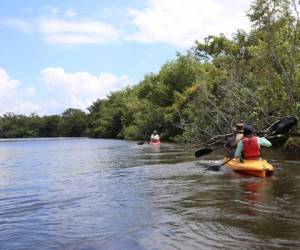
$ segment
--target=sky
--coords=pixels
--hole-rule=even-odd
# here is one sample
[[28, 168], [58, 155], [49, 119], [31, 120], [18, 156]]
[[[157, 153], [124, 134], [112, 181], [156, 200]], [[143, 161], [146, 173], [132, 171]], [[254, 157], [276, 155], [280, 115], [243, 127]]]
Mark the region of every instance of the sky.
[[32, 113], [43, 115], [60, 114], [68, 108], [78, 108], [84, 110], [99, 98], [104, 98], [112, 92], [137, 84], [143, 80], [144, 75], [152, 72], [157, 73], [163, 64], [176, 58], [176, 52], [184, 52], [193, 46], [196, 40], [202, 41], [209, 35], [216, 35], [223, 33], [229, 37], [238, 29], [249, 30], [250, 26], [246, 13], [250, 6], [251, 0], [88, 0], [0, 0], [0, 115], [9, 112], [28, 115]]

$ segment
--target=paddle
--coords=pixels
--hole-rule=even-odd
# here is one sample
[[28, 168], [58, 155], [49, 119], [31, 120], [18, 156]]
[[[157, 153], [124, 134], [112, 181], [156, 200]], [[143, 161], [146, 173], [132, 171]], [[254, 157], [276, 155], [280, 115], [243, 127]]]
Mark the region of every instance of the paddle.
[[208, 167], [206, 170], [217, 171], [224, 165], [228, 163], [230, 161], [234, 159], [235, 158], [232, 158], [228, 160], [219, 165], [216, 165]]
[[[285, 117], [280, 120], [276, 121], [272, 126], [268, 128], [269, 132], [266, 136], [266, 137], [272, 135], [278, 134], [285, 133], [289, 132], [297, 123], [298, 122], [297, 118], [293, 117], [289, 116], [291, 117]], [[213, 150], [214, 149], [206, 148], [202, 148], [204, 149], [197, 150], [195, 153], [195, 157], [198, 158], [207, 154], [211, 153]]]
[[288, 133], [293, 127], [297, 125], [298, 121], [297, 118], [290, 116], [282, 118], [282, 119], [275, 122], [268, 128], [267, 127], [267, 131], [269, 131], [269, 135], [273, 135], [282, 134]]
[[[280, 121], [276, 122], [276, 127], [275, 127], [264, 137], [267, 137], [283, 131], [288, 132], [289, 132], [291, 128], [295, 126], [297, 123], [297, 119], [293, 117], [288, 117], [288, 119], [286, 118], [281, 119]], [[229, 162], [235, 158], [231, 158], [219, 165], [211, 166], [206, 169], [207, 170], [218, 171], [221, 167]]]
[[197, 157], [197, 158], [202, 156], [205, 155], [209, 154], [209, 153], [213, 152], [213, 150], [209, 148], [202, 148], [204, 149], [197, 150], [195, 153], [195, 157]]
[[[145, 142], [138, 142], [137, 145], [141, 145], [145, 144]], [[150, 143], [151, 145], [151, 142]]]

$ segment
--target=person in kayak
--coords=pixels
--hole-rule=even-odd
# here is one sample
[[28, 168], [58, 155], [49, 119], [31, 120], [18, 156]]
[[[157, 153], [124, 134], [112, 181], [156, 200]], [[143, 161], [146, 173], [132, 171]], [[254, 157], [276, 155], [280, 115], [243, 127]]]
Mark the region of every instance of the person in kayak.
[[157, 132], [156, 129], [151, 135], [150, 139], [151, 143], [158, 143], [160, 141], [160, 137]]
[[233, 136], [229, 138], [226, 142], [224, 146], [225, 150], [225, 156], [228, 158], [234, 158], [234, 156], [237, 145], [239, 142], [243, 137], [243, 130], [244, 124], [242, 123], [237, 123], [235, 128], [233, 130]]
[[244, 136], [243, 137], [238, 144], [235, 153], [235, 158], [239, 158], [247, 160], [252, 160], [261, 159], [261, 153], [260, 146], [271, 147], [272, 145], [270, 141], [263, 137], [258, 137], [253, 133], [253, 129], [251, 125], [245, 125], [243, 131]]

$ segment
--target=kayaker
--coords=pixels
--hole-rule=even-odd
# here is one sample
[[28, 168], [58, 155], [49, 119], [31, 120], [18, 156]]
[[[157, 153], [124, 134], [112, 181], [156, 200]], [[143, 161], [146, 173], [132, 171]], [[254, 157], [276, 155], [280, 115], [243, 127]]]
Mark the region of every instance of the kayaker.
[[157, 132], [156, 129], [151, 135], [150, 140], [152, 143], [156, 143], [160, 141], [160, 137]]
[[243, 132], [244, 124], [242, 123], [237, 123], [234, 129], [233, 130], [233, 136], [229, 138], [226, 142], [224, 146], [225, 150], [225, 156], [228, 158], [234, 158], [234, 156], [237, 145], [239, 142], [243, 137]]
[[272, 145], [270, 141], [263, 137], [258, 137], [254, 135], [252, 126], [250, 125], [245, 125], [243, 131], [243, 137], [238, 144], [235, 153], [235, 158], [239, 158], [240, 157], [243, 159], [247, 160], [251, 160], [260, 159], [261, 157], [261, 153], [260, 146], [271, 147]]

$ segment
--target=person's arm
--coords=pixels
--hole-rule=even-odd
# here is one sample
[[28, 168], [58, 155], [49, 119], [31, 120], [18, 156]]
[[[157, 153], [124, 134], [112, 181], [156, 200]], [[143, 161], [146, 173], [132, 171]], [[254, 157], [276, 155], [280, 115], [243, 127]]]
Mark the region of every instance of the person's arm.
[[258, 137], [257, 136], [259, 145], [267, 147], [271, 147], [272, 145], [272, 143], [270, 141], [263, 137]]
[[225, 148], [229, 148], [230, 146], [230, 139], [231, 138], [227, 139], [226, 143], [224, 145]]
[[242, 150], [243, 152], [243, 143], [244, 142], [240, 141], [237, 146], [235, 153], [235, 158], [239, 158], [241, 155]]
[[224, 146], [225, 148], [230, 149], [235, 146], [235, 142], [233, 137], [230, 137], [226, 142]]

